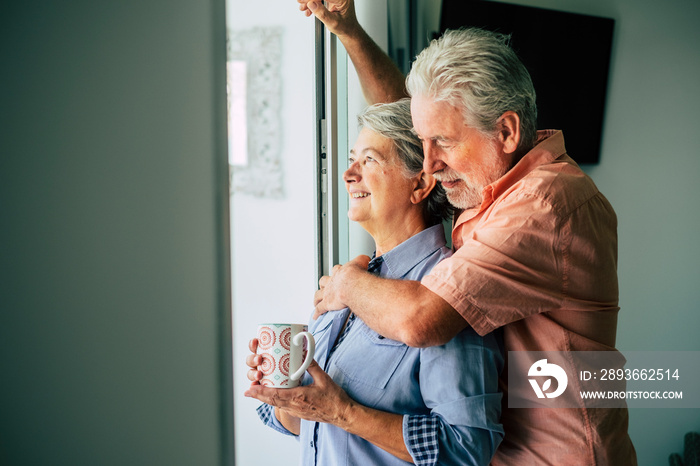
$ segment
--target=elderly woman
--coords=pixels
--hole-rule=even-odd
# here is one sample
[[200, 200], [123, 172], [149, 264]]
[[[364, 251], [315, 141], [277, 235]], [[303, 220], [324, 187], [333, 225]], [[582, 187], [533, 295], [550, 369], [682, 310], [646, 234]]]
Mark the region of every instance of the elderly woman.
[[[316, 362], [310, 366], [302, 387], [287, 389], [264, 388], [257, 382], [263, 376], [257, 368], [261, 358], [254, 354], [247, 356], [251, 386], [246, 395], [264, 402], [258, 411], [263, 422], [279, 432], [298, 436], [301, 443], [301, 465], [473, 465], [487, 465], [504, 434], [500, 422], [501, 397], [496, 382], [503, 365], [503, 353], [498, 333], [480, 337], [469, 327], [444, 346], [425, 348], [413, 348], [375, 333], [349, 309], [324, 314], [309, 325], [316, 341]], [[441, 220], [450, 214], [445, 195], [434, 179], [422, 171], [423, 156], [420, 142], [413, 133], [408, 98], [398, 102], [370, 107], [359, 118], [361, 129], [343, 177], [350, 197], [349, 218], [359, 223], [375, 240], [376, 251], [367, 268], [382, 277], [418, 280], [452, 252], [446, 246]], [[252, 339], [249, 349], [256, 352], [257, 340]]]

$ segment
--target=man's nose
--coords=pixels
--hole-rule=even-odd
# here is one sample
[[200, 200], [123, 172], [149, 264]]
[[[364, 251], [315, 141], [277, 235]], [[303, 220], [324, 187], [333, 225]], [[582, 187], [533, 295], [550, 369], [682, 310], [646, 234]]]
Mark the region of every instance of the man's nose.
[[438, 149], [433, 141], [424, 141], [423, 146], [424, 157], [424, 161], [423, 168], [425, 172], [432, 175], [436, 172], [441, 170], [446, 166], [440, 157]]

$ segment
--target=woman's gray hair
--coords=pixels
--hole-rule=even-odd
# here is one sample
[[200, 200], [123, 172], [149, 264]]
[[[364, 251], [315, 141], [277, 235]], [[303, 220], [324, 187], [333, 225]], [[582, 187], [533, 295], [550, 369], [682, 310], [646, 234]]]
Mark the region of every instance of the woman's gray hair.
[[443, 36], [435, 40], [418, 55], [407, 78], [407, 90], [412, 97], [419, 95], [446, 102], [463, 110], [466, 123], [488, 136], [493, 136], [498, 118], [507, 111], [514, 111], [520, 118], [521, 139], [519, 147], [528, 150], [535, 145], [537, 112], [535, 91], [529, 73], [509, 45], [510, 36], [474, 28], [445, 31]]
[[[421, 142], [413, 130], [413, 125], [410, 110], [410, 99], [405, 98], [398, 101], [390, 103], [375, 104], [365, 109], [358, 117], [359, 128], [366, 128], [392, 140], [397, 155], [403, 166], [406, 178], [411, 178], [422, 172], [424, 156]], [[424, 217], [428, 225], [433, 225], [451, 217], [453, 210], [448, 201], [443, 187], [438, 182], [424, 202]]]

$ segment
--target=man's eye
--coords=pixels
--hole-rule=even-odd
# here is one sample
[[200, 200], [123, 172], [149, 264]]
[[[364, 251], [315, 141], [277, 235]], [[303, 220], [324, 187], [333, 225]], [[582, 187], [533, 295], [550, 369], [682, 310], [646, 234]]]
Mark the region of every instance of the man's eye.
[[368, 162], [372, 162], [376, 160], [372, 158], [373, 157], [367, 156], [366, 159]]
[[355, 161], [355, 159], [351, 157], [349, 158], [348, 159], [348, 165], [352, 165]]

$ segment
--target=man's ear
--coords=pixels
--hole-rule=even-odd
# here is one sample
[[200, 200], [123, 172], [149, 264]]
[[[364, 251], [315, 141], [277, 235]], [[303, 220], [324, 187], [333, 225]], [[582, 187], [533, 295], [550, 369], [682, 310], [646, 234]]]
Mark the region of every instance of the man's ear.
[[514, 154], [518, 148], [521, 139], [520, 124], [520, 118], [517, 113], [511, 111], [507, 111], [498, 119], [497, 126], [498, 138], [503, 147], [503, 151], [508, 154]]
[[435, 178], [431, 175], [423, 171], [421, 171], [419, 175], [415, 178], [414, 189], [411, 195], [411, 202], [414, 204], [418, 204], [428, 197], [428, 196], [435, 186], [437, 182]]

